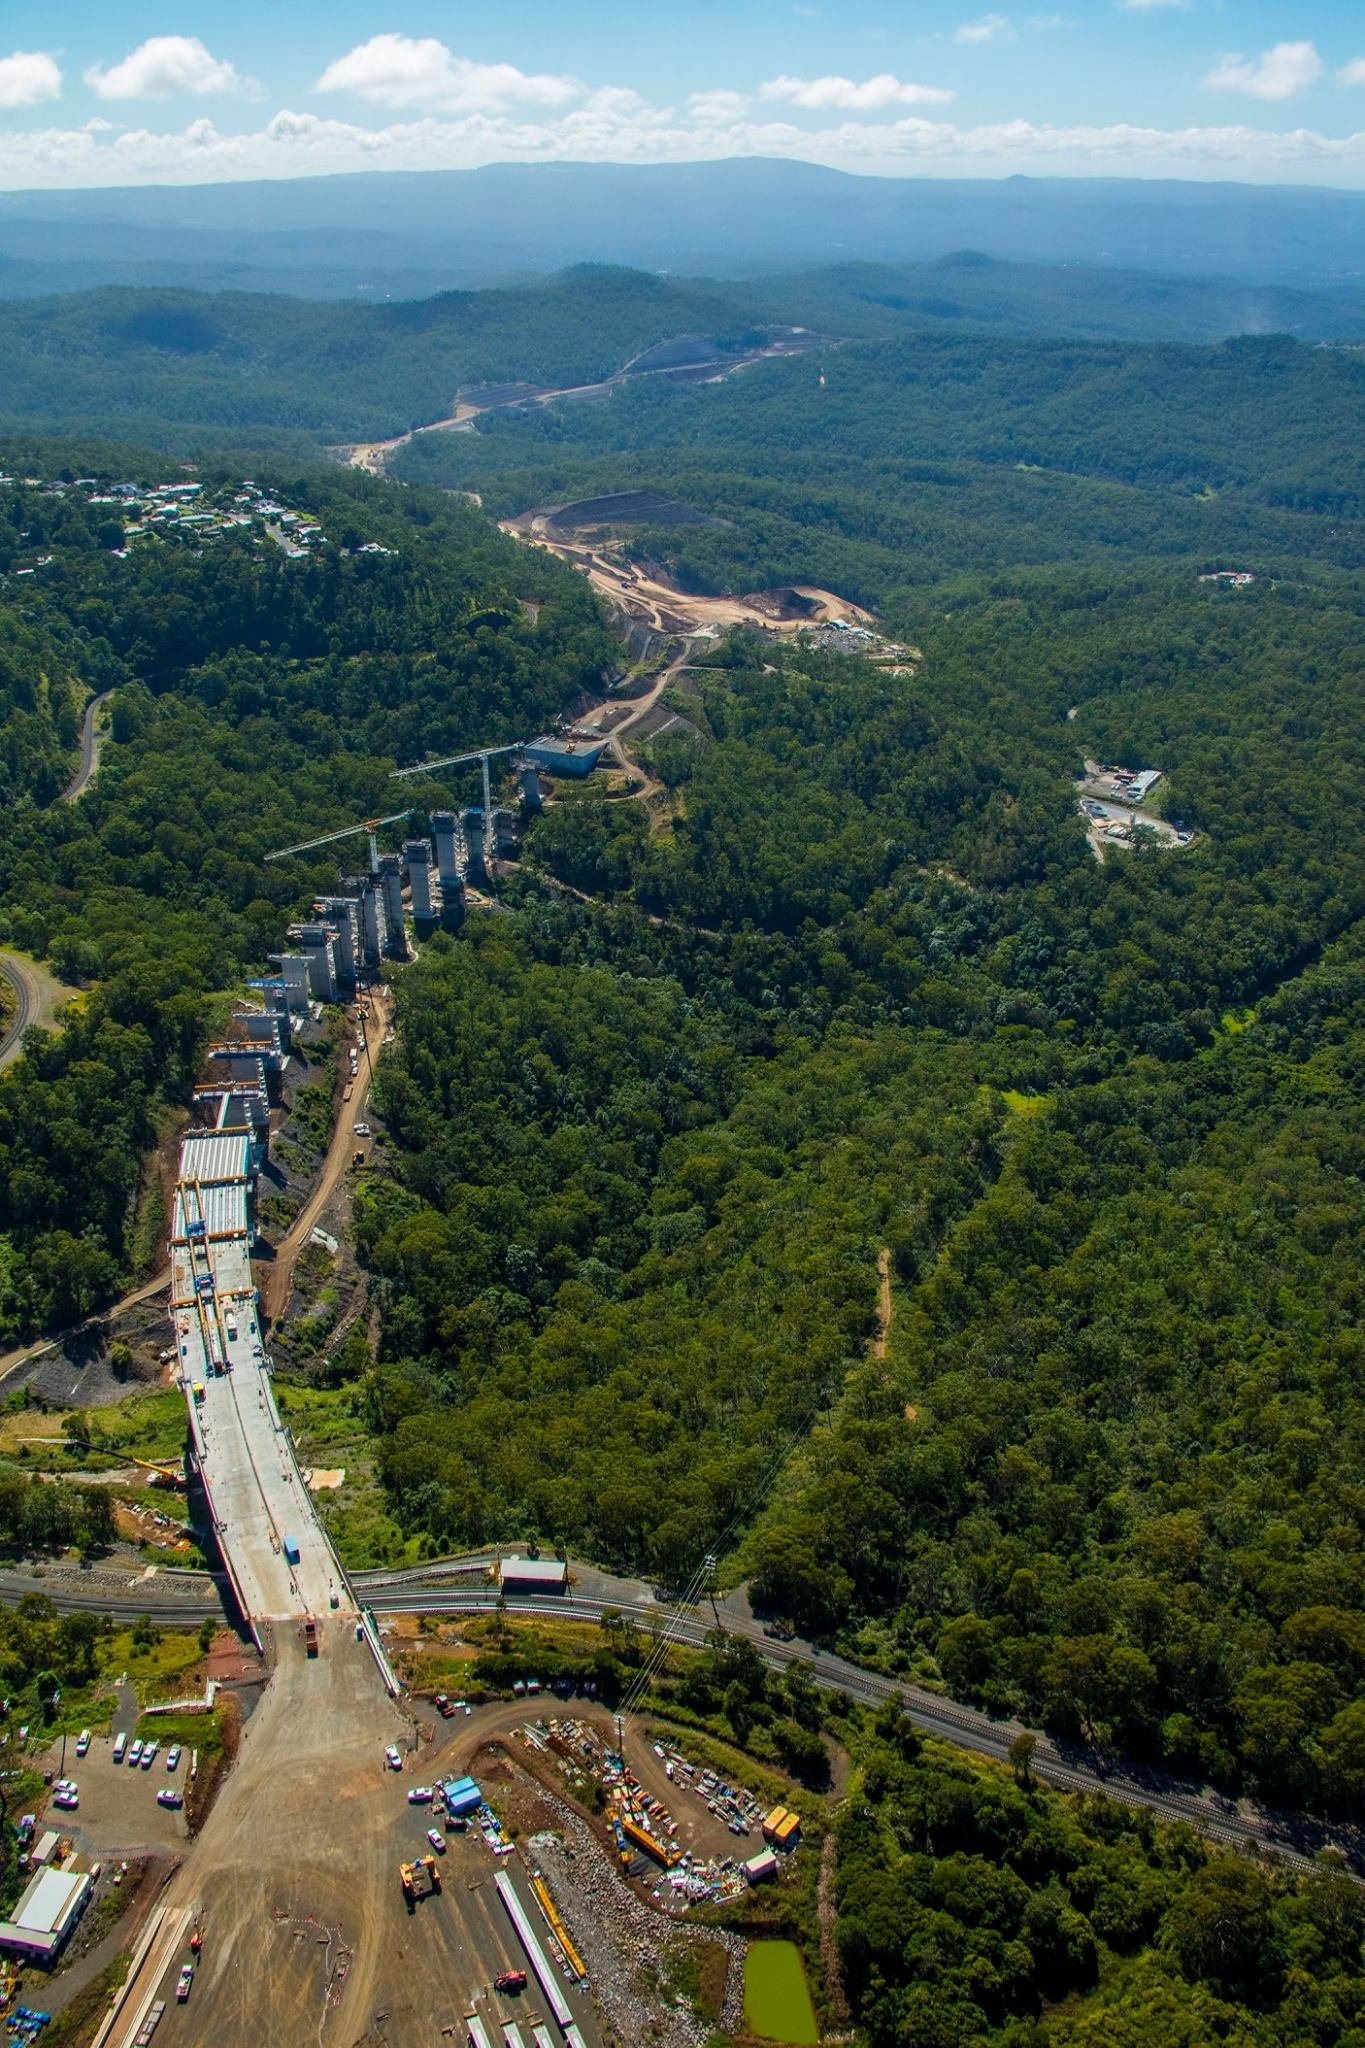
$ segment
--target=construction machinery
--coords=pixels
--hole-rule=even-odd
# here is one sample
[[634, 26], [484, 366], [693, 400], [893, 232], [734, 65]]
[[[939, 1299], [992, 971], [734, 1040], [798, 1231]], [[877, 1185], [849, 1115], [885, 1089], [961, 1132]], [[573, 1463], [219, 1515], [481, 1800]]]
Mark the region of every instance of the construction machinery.
[[681, 1860], [681, 1854], [673, 1845], [652, 1834], [631, 1817], [624, 1815], [620, 1818], [618, 1842], [623, 1863], [630, 1859], [630, 1849], [620, 1843], [623, 1836], [624, 1843], [633, 1845], [661, 1864], [667, 1870], [672, 1870]]
[[453, 757], [445, 757], [393, 772], [391, 779], [402, 779], [436, 773], [447, 768], [478, 762], [481, 770], [483, 803], [482, 810], [482, 826], [484, 841], [484, 858], [480, 864], [489, 873], [494, 872], [490, 864], [496, 851], [492, 843], [493, 815], [489, 761], [504, 754], [518, 754], [526, 743], [514, 742], [498, 747], [472, 750]]
[[376, 835], [380, 828], [403, 821], [411, 815], [414, 806], [397, 813], [361, 821], [327, 834], [268, 853], [263, 858], [271, 862], [297, 855], [361, 834], [368, 836], [371, 874], [379, 873], [379, 855]]
[[419, 1899], [441, 1893], [441, 1882], [439, 1868], [435, 1855], [426, 1855], [409, 1862], [399, 1862], [399, 1871], [401, 1886], [410, 1911], [414, 1910]]

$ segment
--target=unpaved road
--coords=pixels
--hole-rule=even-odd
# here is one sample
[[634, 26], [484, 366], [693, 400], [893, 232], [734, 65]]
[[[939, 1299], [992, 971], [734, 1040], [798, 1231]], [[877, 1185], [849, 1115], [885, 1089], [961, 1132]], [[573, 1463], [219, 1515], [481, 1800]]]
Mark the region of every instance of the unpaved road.
[[[128, 2048], [148, 1992], [160, 1981], [159, 1997], [170, 1999], [156, 2045], [296, 2043], [363, 2038], [374, 2013], [376, 1973], [391, 1933], [401, 1935], [402, 1905], [383, 1833], [391, 1812], [373, 1796], [384, 1783], [383, 1747], [406, 1739], [406, 1724], [384, 1695], [369, 1653], [347, 1622], [333, 1618], [323, 1624], [323, 1656], [308, 1661], [292, 1630], [281, 1631], [274, 1675], [243, 1733], [240, 1756], [199, 1839], [163, 1901], [203, 1917], [205, 1944], [190, 2001], [176, 2006], [171, 1990], [185, 1951], [154, 1955], [109, 2037], [108, 2048]], [[327, 2026], [343, 1943], [353, 1955], [341, 1989], [347, 2025]], [[386, 1929], [383, 1905], [398, 1906], [393, 1928]]]
[[[636, 793], [645, 803], [661, 794], [662, 786], [644, 765], [626, 751], [621, 743], [625, 735], [638, 726], [661, 699], [670, 682], [689, 665], [693, 649], [691, 641], [686, 641], [672, 661], [664, 668], [639, 699], [633, 700], [627, 715], [610, 729], [607, 742], [607, 752], [623, 770], [640, 778], [642, 786]], [[593, 729], [596, 721], [619, 708], [619, 700], [610, 700], [577, 722], [583, 730]]]
[[154, 1277], [106, 1308], [96, 1312], [79, 1323], [52, 1336], [38, 1339], [27, 1345], [0, 1354], [0, 1380], [34, 1357], [59, 1347], [66, 1341], [87, 1331], [109, 1323], [122, 1312], [166, 1292], [170, 1283], [170, 1269], [166, 1266]]
[[11, 985], [18, 996], [15, 1013], [0, 1039], [0, 1070], [22, 1054], [22, 1034], [31, 1027], [48, 1028], [54, 1023], [61, 1008], [74, 992], [58, 981], [43, 963], [11, 951], [0, 951], [0, 973]]
[[111, 689], [93, 697], [86, 707], [83, 722], [81, 744], [81, 764], [75, 775], [63, 791], [60, 799], [64, 802], [73, 802], [81, 796], [92, 780], [98, 766], [99, 755], [106, 735], [99, 725], [99, 713], [114, 693]]
[[877, 1328], [873, 1341], [873, 1356], [883, 1361], [887, 1355], [893, 1312], [893, 1302], [891, 1282], [891, 1255], [889, 1247], [882, 1247], [877, 1258], [878, 1290]]
[[765, 358], [801, 353], [803, 348], [819, 345], [815, 336], [800, 345], [779, 342], [735, 356], [718, 356], [702, 361], [639, 369], [637, 356], [603, 380], [579, 386], [544, 389], [520, 387], [512, 394], [481, 404], [457, 401], [449, 415], [385, 440], [334, 447], [331, 452], [373, 475], [383, 475], [388, 457], [420, 435], [463, 428], [485, 413], [529, 405], [545, 406], [559, 399], [601, 397], [624, 381], [649, 378], [689, 381], [706, 375], [713, 382]]
[[782, 635], [838, 620], [853, 624], [872, 624], [872, 615], [836, 593], [814, 586], [792, 586], [811, 606], [809, 613], [791, 618], [779, 617], [751, 598], [684, 594], [601, 544], [567, 540], [551, 531], [552, 512], [534, 512], [500, 522], [503, 531], [530, 544], [542, 546], [567, 563], [582, 570], [597, 591], [615, 611], [656, 631], [696, 638], [715, 638], [738, 625], [749, 625]]
[[318, 1181], [288, 1232], [276, 1249], [274, 1260], [258, 1274], [263, 1324], [267, 1326], [281, 1318], [288, 1303], [294, 1265], [349, 1167], [358, 1142], [352, 1125], [366, 1119], [373, 1079], [373, 1068], [381, 1055], [384, 1038], [392, 1023], [393, 1001], [391, 990], [381, 986], [371, 990], [368, 999], [370, 1015], [365, 1021], [368, 1039], [368, 1058], [364, 1064], [365, 1081], [357, 1085], [350, 1102], [338, 1104], [337, 1120]]

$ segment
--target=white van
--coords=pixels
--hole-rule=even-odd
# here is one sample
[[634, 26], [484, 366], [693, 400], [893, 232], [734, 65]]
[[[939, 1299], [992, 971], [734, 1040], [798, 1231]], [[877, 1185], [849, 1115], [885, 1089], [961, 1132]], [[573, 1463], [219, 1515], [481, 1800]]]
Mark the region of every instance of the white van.
[[126, 1752], [128, 1741], [127, 1733], [120, 1732], [115, 1739], [112, 1755], [114, 1762], [121, 1763]]

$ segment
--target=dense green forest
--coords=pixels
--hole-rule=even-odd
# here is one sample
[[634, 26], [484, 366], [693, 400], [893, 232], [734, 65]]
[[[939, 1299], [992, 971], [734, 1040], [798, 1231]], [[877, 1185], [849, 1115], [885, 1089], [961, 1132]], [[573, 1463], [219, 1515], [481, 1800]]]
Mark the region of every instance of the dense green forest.
[[838, 1943], [844, 1978], [870, 2048], [1140, 2048], [1197, 2048], [1216, 2042], [1252, 2048], [1355, 2048], [1365, 2037], [1365, 1980], [1361, 1963], [1365, 1893], [1340, 1867], [1304, 1878], [1209, 1850], [1190, 1834], [1102, 1798], [1063, 1803], [1019, 1774], [1019, 1782], [921, 1739], [891, 1708], [858, 1745], [858, 1768], [838, 1823]]
[[[709, 1548], [776, 1613], [881, 1667], [1231, 1788], [1353, 1819], [1365, 1813], [1365, 1594], [1358, 1388], [1365, 876], [1354, 819], [1362, 769], [1356, 359], [1272, 340], [1205, 350], [937, 339], [851, 346], [788, 362], [689, 393], [639, 387], [594, 408], [507, 419], [442, 443], [449, 476], [508, 504], [580, 477], [641, 482], [640, 468], [734, 523], [643, 537], [699, 584], [821, 580], [871, 599], [921, 651], [911, 673], [743, 634], [713, 648], [673, 700], [696, 734], [655, 749], [668, 794], [653, 810], [585, 789], [554, 805], [530, 835], [501, 916], [431, 943], [397, 982], [399, 1042], [380, 1074], [390, 1171], [367, 1180], [356, 1223], [380, 1311], [380, 1342], [304, 1368], [352, 1387], [397, 1522], [433, 1546], [533, 1535], [676, 1583]], [[3, 596], [27, 655], [15, 667], [34, 719], [3, 828], [8, 934], [90, 988], [77, 1017], [0, 1082], [4, 1328], [16, 1332], [108, 1297], [125, 1270], [144, 1154], [193, 1073], [207, 1001], [259, 961], [333, 861], [263, 866], [278, 843], [378, 809], [391, 766], [544, 720], [614, 658], [583, 581], [440, 493], [294, 466], [271, 486], [324, 525], [327, 541], [300, 561], [247, 537], [118, 547], [106, 514], [44, 487], [4, 486]], [[1188, 848], [1094, 858], [1075, 804], [1084, 755], [1162, 768], [1159, 803], [1195, 832]], [[52, 803], [86, 692], [114, 688], [114, 739], [79, 806]], [[895, 1290], [890, 1342], [873, 1350], [881, 1254]], [[1247, 590], [1199, 583], [1224, 559], [1256, 571]]]
[[[427, 751], [504, 735], [549, 716], [613, 655], [587, 590], [549, 560], [528, 557], [467, 509], [434, 495], [390, 492], [339, 472], [281, 478], [278, 487], [329, 525], [332, 543], [305, 561], [289, 561], [273, 544], [223, 538], [212, 554], [175, 540], [151, 540], [119, 557], [120, 524], [73, 492], [12, 483], [0, 488], [0, 564], [51, 557], [24, 583], [12, 572], [0, 588], [0, 638], [19, 699], [8, 798], [0, 825], [0, 938], [46, 957], [90, 991], [59, 1036], [37, 1038], [29, 1056], [0, 1076], [0, 1335], [13, 1336], [84, 1312], [112, 1294], [125, 1273], [144, 1155], [156, 1138], [162, 1106], [183, 1101], [195, 1073], [210, 995], [260, 968], [291, 914], [335, 874], [335, 856], [266, 867], [260, 857], [275, 846], [388, 807], [390, 769]], [[113, 736], [96, 781], [78, 805], [53, 804], [87, 693], [114, 687]], [[512, 602], [510, 593], [541, 600], [535, 624]], [[349, 551], [368, 537], [392, 550], [380, 556]], [[111, 476], [137, 478], [139, 458], [129, 455]]]
[[486, 417], [475, 433], [418, 437], [394, 458], [400, 476], [477, 490], [501, 514], [603, 491], [649, 486], [726, 522], [631, 531], [631, 549], [670, 568], [685, 589], [746, 591], [814, 581], [884, 612], [894, 625], [918, 621], [927, 589], [965, 574], [988, 575], [1034, 565], [1163, 559], [1239, 564], [1245, 557], [1285, 568], [1309, 558], [1353, 568], [1361, 554], [1362, 477], [1356, 429], [1365, 408], [1365, 364], [1356, 352], [1312, 350], [1282, 337], [1230, 341], [1212, 350], [1105, 343], [1048, 344], [992, 338], [921, 337], [844, 347], [749, 368], [740, 378], [674, 393], [643, 382], [617, 388], [605, 403], [516, 410]]
[[[399, 1516], [448, 1543], [522, 1529], [676, 1580], [699, 1551], [769, 1502], [731, 1568], [755, 1570], [757, 1595], [809, 1632], [1007, 1711], [1282, 1799], [1356, 1812], [1365, 1790], [1365, 1720], [1352, 1702], [1365, 1582], [1358, 1583], [1358, 1270], [1365, 1245], [1358, 1076], [1365, 1047], [1358, 863], [1336, 844], [1339, 793], [1323, 790], [1315, 839], [1271, 813], [1250, 838], [1236, 781], [1204, 790], [1204, 850], [1097, 866], [1066, 808], [1066, 782], [1000, 761], [949, 808], [944, 773], [964, 742], [921, 721], [897, 839], [855, 799], [831, 800], [829, 777], [855, 778], [829, 737], [802, 759], [793, 733], [822, 714], [845, 723], [858, 766], [890, 682], [830, 657], [818, 682], [790, 661], [732, 670], [722, 691], [758, 724], [701, 752], [682, 818], [659, 852], [589, 798], [551, 813], [534, 844], [603, 892], [633, 886], [659, 922], [527, 896], [519, 921], [432, 949], [399, 986], [400, 1048], [380, 1087], [400, 1168], [361, 1208], [361, 1247], [388, 1287], [384, 1361], [361, 1389]], [[900, 1298], [888, 1357], [868, 1363], [878, 1246], [890, 1247]], [[1310, 746], [1293, 774], [1280, 747], [1284, 803], [1306, 805], [1319, 767]], [[975, 870], [937, 875], [925, 855], [966, 856], [955, 830], [979, 845]], [[938, 813], [916, 814], [915, 786], [938, 787]]]
[[[760, 311], [741, 288], [671, 282], [637, 273], [588, 266], [524, 288], [450, 293], [426, 300], [340, 307], [267, 294], [178, 292], [111, 288], [70, 297], [0, 304], [0, 341], [8, 366], [0, 426], [92, 431], [144, 438], [153, 446], [193, 451], [215, 441], [229, 447], [308, 446], [395, 433], [449, 413], [459, 389], [488, 383], [569, 386], [600, 380], [657, 343], [689, 333], [731, 348], [761, 339], [752, 326]], [[865, 325], [882, 332], [895, 318], [872, 310]]]
[[[794, 324], [837, 342], [948, 335], [954, 364], [964, 335], [1073, 336], [1078, 341], [1206, 343], [1241, 334], [1293, 334], [1309, 341], [1353, 341], [1365, 333], [1365, 303], [1354, 292], [1328, 294], [1109, 269], [1005, 263], [967, 251], [917, 265], [850, 264], [745, 282], [679, 278], [589, 264], [525, 285], [374, 304], [321, 304], [265, 291], [196, 291], [118, 286], [42, 299], [0, 299], [0, 344], [8, 371], [0, 401], [0, 427], [108, 433], [185, 453], [208, 446], [307, 449], [320, 443], [390, 436], [449, 414], [457, 391], [487, 385], [578, 386], [610, 376], [659, 343], [690, 336], [724, 356]], [[722, 409], [720, 436], [702, 467], [722, 490], [739, 488], [748, 468], [747, 447], [767, 438], [764, 412], [752, 411], [747, 386], [737, 416]], [[867, 436], [849, 433], [848, 407], [832, 396], [779, 445], [852, 458]], [[661, 403], [673, 422], [667, 379], [633, 379], [641, 398], [611, 415], [625, 422], [626, 439], [603, 441], [587, 426], [587, 447], [651, 448]], [[446, 481], [446, 452], [423, 445], [409, 473]], [[1018, 394], [1020, 358], [1004, 353], [996, 398]], [[876, 354], [853, 358], [853, 385], [889, 374]], [[691, 412], [676, 414], [680, 448], [692, 442]], [[769, 404], [790, 407], [792, 389], [779, 379]], [[1064, 382], [1073, 374], [1069, 356], [1050, 356]], [[716, 463], [728, 436], [731, 459]]]

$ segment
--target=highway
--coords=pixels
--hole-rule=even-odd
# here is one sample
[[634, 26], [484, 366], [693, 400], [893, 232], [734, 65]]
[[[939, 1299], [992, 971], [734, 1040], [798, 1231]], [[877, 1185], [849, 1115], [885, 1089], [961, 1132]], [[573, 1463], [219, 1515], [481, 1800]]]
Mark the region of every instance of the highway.
[[[1169, 1821], [1183, 1821], [1227, 1847], [1257, 1847], [1283, 1856], [1297, 1868], [1308, 1869], [1319, 1850], [1334, 1843], [1365, 1870], [1365, 1859], [1343, 1835], [1311, 1819], [1277, 1813], [1189, 1786], [1158, 1770], [1117, 1762], [1099, 1765], [1078, 1745], [1072, 1750], [1039, 1733], [1031, 1767], [1038, 1779], [1066, 1792], [1101, 1794], [1128, 1805], [1148, 1807]], [[806, 1664], [817, 1684], [869, 1703], [899, 1698], [909, 1718], [928, 1735], [1003, 1763], [1022, 1724], [997, 1720], [930, 1692], [863, 1669], [832, 1653], [799, 1641], [783, 1643], [765, 1636], [759, 1623], [724, 1612], [724, 1627], [753, 1641], [767, 1664], [778, 1669], [794, 1661]], [[43, 1591], [62, 1609], [92, 1607], [125, 1618], [146, 1613], [162, 1624], [196, 1626], [205, 1614], [220, 1611], [214, 1585], [208, 1574], [161, 1574], [162, 1579], [194, 1580], [194, 1589], [157, 1599], [155, 1580], [138, 1586], [90, 1583], [84, 1592], [27, 1574], [0, 1572], [0, 1598], [17, 1599], [25, 1591]], [[566, 1598], [515, 1596], [507, 1601], [508, 1612], [595, 1622], [608, 1610], [630, 1615], [644, 1632], [663, 1625], [681, 1645], [702, 1646], [715, 1624], [708, 1614], [695, 1610], [682, 1615], [641, 1594], [640, 1584], [589, 1571], [596, 1591]], [[379, 1617], [401, 1613], [448, 1615], [496, 1610], [499, 1594], [488, 1585], [458, 1585], [426, 1566], [407, 1572], [355, 1573], [350, 1580], [356, 1596]], [[492, 1561], [492, 1553], [459, 1562], [475, 1569]]]
[[49, 1026], [57, 1012], [73, 992], [60, 984], [44, 964], [12, 951], [2, 951], [0, 955], [0, 973], [16, 991], [19, 1006], [10, 1024], [0, 1035], [0, 1070], [21, 1055], [23, 1033], [32, 1026]]
[[12, 1018], [0, 1038], [0, 1069], [12, 1062], [21, 1052], [23, 1035], [35, 1017], [37, 1006], [36, 985], [29, 964], [16, 955], [0, 952], [0, 974], [10, 985], [16, 995], [16, 1007]]
[[74, 802], [82, 795], [92, 779], [97, 767], [103, 736], [96, 732], [96, 723], [100, 710], [113, 694], [113, 690], [106, 690], [90, 700], [85, 709], [81, 741], [81, 761], [78, 770], [61, 794], [62, 802]]

